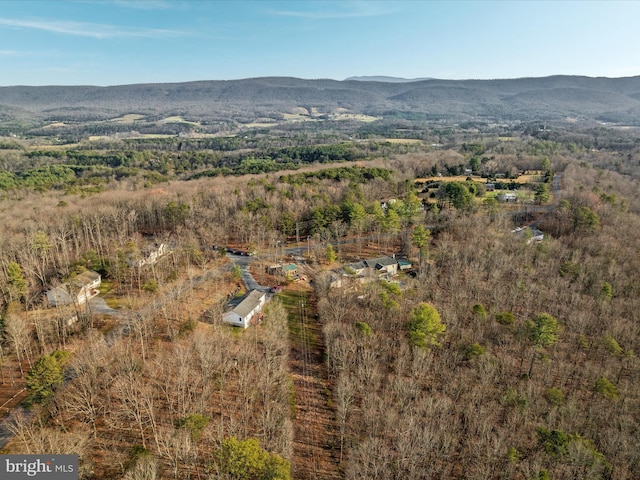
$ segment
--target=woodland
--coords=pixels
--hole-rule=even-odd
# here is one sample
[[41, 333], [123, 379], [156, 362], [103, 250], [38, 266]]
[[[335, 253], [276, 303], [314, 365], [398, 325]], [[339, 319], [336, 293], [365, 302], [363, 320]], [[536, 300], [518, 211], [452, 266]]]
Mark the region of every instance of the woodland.
[[[634, 127], [542, 122], [435, 124], [398, 118], [372, 121], [341, 120], [260, 125], [209, 136], [142, 134], [123, 138], [112, 132], [98, 139], [75, 125], [12, 134], [0, 139], [0, 358], [3, 453], [78, 453], [81, 479], [484, 479], [640, 479], [640, 282], [640, 130]], [[241, 269], [245, 267], [262, 286], [283, 285], [265, 307], [263, 322], [243, 331], [221, 322], [227, 303], [247, 292]], [[49, 308], [43, 292], [89, 269], [102, 275], [101, 308]], [[360, 284], [344, 265], [384, 254], [409, 259], [412, 271]], [[309, 280], [297, 282], [267, 273], [267, 265], [283, 261], [297, 262]], [[150, 267], [134, 267], [129, 260], [161, 242], [172, 252]], [[255, 254], [243, 266], [224, 250], [230, 247]], [[545, 234], [541, 242], [513, 230], [529, 224]], [[517, 202], [500, 202], [499, 192], [516, 192]], [[331, 285], [336, 275], [344, 279], [341, 286]]]

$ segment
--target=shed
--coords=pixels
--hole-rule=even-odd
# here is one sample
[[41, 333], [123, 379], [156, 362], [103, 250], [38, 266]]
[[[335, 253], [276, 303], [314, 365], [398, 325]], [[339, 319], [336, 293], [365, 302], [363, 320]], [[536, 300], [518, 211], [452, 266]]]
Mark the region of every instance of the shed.
[[397, 259], [398, 266], [401, 271], [404, 271], [409, 270], [412, 268], [412, 264], [409, 260], [400, 258], [402, 259]]
[[283, 271], [285, 276], [290, 277], [294, 277], [297, 273], [297, 265], [293, 264], [288, 264], [283, 266]]

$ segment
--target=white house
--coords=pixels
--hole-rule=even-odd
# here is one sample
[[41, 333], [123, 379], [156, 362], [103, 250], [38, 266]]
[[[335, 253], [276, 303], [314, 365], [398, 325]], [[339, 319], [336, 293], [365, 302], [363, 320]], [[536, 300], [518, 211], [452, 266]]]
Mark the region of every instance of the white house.
[[72, 305], [82, 305], [92, 298], [99, 294], [98, 288], [101, 283], [101, 276], [97, 272], [91, 271], [86, 271], [69, 280], [68, 282], [46, 292], [46, 296], [48, 301], [51, 306]]
[[230, 311], [223, 314], [223, 321], [232, 325], [247, 328], [251, 323], [255, 319], [259, 316], [262, 308], [266, 302], [266, 293], [256, 290], [252, 290], [239, 304]]
[[517, 198], [516, 193], [510, 192], [506, 192], [496, 195], [496, 199], [500, 202], [516, 202]]

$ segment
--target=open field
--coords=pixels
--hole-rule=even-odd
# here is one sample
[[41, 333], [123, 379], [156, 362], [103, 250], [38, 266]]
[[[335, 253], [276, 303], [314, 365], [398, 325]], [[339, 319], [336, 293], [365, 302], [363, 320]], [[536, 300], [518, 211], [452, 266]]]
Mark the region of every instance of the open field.
[[315, 109], [312, 108], [310, 113], [306, 110], [301, 108], [294, 113], [286, 113], [282, 116], [288, 121], [316, 121], [328, 119], [334, 121], [347, 121], [347, 120], [363, 122], [367, 123], [379, 120], [379, 118], [370, 115], [341, 112], [334, 113], [327, 115], [320, 113]]
[[[172, 138], [178, 136], [171, 134], [136, 134], [127, 136], [127, 138]], [[104, 141], [112, 140], [117, 137], [113, 135], [101, 135], [97, 136], [89, 136], [88, 140], [91, 142]]]
[[129, 124], [133, 123], [146, 117], [144, 116], [146, 115], [138, 114], [127, 114], [122, 116], [111, 119], [109, 121], [114, 123]]
[[270, 123], [255, 122], [251, 123], [243, 124], [240, 126], [244, 127], [249, 128], [268, 128], [273, 127], [278, 125], [278, 123]]
[[[490, 181], [486, 178], [475, 176], [466, 176], [461, 175], [457, 176], [440, 176], [424, 177], [415, 179], [415, 183], [438, 182], [465, 182], [470, 177], [474, 182], [487, 183], [493, 183], [494, 181]], [[516, 183], [521, 184], [538, 183], [544, 180], [542, 175], [528, 175], [522, 175], [515, 179], [510, 179], [502, 178], [494, 180], [503, 183]]]
[[370, 123], [368, 122], [373, 122], [380, 119], [376, 117], [363, 114], [339, 113], [337, 114], [333, 114], [328, 117], [332, 120], [352, 120], [356, 121]]
[[424, 141], [419, 139], [413, 139], [391, 138], [385, 138], [383, 141], [390, 143], [397, 144], [420, 144], [424, 143]]
[[50, 124], [49, 124], [42, 127], [44, 129], [49, 129], [61, 127], [65, 127], [67, 125], [63, 122], [55, 122]]
[[199, 125], [199, 123], [186, 120], [181, 116], [171, 116], [163, 119], [158, 122], [158, 123], [162, 124], [171, 123], [182, 123], [192, 125]]

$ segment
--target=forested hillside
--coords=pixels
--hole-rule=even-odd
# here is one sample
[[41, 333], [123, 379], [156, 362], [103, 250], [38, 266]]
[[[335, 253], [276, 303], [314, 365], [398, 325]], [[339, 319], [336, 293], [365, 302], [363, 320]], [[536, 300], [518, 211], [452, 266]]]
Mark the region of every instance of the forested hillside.
[[283, 77], [274, 77], [224, 81], [206, 81], [170, 84], [150, 84], [97, 87], [92, 86], [0, 87], [0, 118], [5, 124], [24, 123], [107, 120], [134, 113], [158, 120], [164, 117], [183, 115], [189, 120], [216, 124], [249, 121], [261, 118], [282, 119], [283, 115], [297, 113], [300, 109], [325, 115], [343, 112], [376, 116], [390, 116], [452, 121], [478, 120], [497, 122], [528, 121], [534, 119], [624, 123], [636, 124], [640, 110], [640, 78], [597, 78], [570, 76], [497, 80], [450, 80], [426, 79], [409, 82], [309, 80]]
[[[640, 378], [636, 354], [640, 349], [640, 256], [640, 162], [637, 130], [598, 126], [565, 128], [541, 122], [501, 126], [472, 123], [445, 126], [402, 120], [350, 121], [253, 127], [239, 135], [79, 139], [64, 145], [44, 133], [4, 137], [0, 143], [0, 219], [1, 384], [6, 453], [79, 453], [81, 479], [138, 478], [553, 479], [634, 479], [640, 477]], [[88, 270], [101, 274], [100, 295], [83, 306], [50, 307], [44, 292], [70, 282]], [[222, 315], [249, 290], [248, 277], [270, 296], [259, 323], [245, 330], [222, 323]], [[403, 259], [411, 267], [398, 273], [359, 275], [356, 270], [364, 259]], [[162, 244], [164, 254], [155, 262], [139, 262]], [[281, 273], [284, 264], [296, 264], [297, 277]], [[298, 81], [278, 80], [279, 88], [294, 88]], [[565, 79], [554, 79], [553, 88], [564, 88]]]

